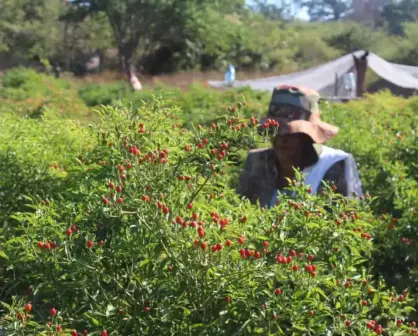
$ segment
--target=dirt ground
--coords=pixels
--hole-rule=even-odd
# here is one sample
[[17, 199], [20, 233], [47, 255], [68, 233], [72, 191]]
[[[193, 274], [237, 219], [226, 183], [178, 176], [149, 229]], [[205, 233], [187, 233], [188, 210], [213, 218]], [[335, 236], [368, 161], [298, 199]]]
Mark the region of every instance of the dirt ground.
[[[196, 82], [208, 87], [207, 81], [212, 80], [224, 80], [224, 73], [215, 71], [207, 72], [182, 72], [174, 74], [161, 75], [157, 76], [144, 76], [138, 75], [139, 79], [144, 87], [152, 87], [160, 83], [170, 86], [173, 86], [185, 89]], [[113, 72], [107, 71], [99, 74], [93, 74], [82, 77], [75, 78], [69, 74], [63, 74], [62, 78], [67, 78], [80, 83], [111, 83], [117, 81], [127, 81], [127, 77], [118, 72]], [[280, 73], [255, 71], [254, 72], [236, 73], [236, 79], [239, 80], [253, 79], [280, 75], [278, 74]]]

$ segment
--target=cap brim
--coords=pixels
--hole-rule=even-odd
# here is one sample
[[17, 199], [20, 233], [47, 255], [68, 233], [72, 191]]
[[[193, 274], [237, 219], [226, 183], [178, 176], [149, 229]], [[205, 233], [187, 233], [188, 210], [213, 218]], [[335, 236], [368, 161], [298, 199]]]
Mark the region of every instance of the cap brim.
[[[300, 120], [296, 120], [289, 122], [285, 123], [281, 122], [278, 129], [278, 133], [281, 135], [287, 134], [302, 133], [306, 134], [311, 137], [314, 143], [321, 144], [325, 143], [330, 140], [338, 134], [339, 128], [337, 127], [319, 120], [312, 121]], [[274, 119], [272, 118], [265, 118], [260, 121], [261, 126], [262, 125], [267, 122], [268, 119]]]
[[[302, 120], [296, 120], [288, 123], [283, 129], [284, 131], [286, 128], [288, 133], [304, 133], [310, 136], [315, 143], [321, 144], [325, 143], [330, 140], [338, 134], [339, 128], [330, 124], [321, 121], [313, 122]], [[278, 133], [280, 134], [280, 128]], [[281, 134], [284, 134], [283, 131]]]

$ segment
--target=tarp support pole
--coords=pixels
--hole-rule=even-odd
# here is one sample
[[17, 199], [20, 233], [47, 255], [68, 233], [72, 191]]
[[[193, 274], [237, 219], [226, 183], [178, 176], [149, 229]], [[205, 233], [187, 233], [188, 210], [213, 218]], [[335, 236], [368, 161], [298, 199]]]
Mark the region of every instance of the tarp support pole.
[[361, 58], [357, 58], [354, 54], [353, 56], [357, 75], [356, 82], [356, 96], [358, 97], [362, 97], [364, 93], [364, 89], [366, 76], [368, 65], [367, 57], [368, 53], [366, 52]]
[[339, 90], [338, 85], [338, 73], [335, 73], [335, 77], [334, 92], [334, 96], [338, 96], [338, 90], [339, 92], [338, 88]]

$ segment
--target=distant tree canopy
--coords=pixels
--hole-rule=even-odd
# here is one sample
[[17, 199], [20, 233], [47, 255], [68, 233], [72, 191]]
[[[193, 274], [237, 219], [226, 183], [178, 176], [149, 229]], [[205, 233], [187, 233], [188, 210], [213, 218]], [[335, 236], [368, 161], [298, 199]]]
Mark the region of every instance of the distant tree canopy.
[[387, 26], [389, 33], [394, 34], [401, 35], [405, 34], [404, 24], [408, 22], [416, 22], [418, 19], [418, 0], [409, 0], [395, 1], [391, 0], [387, 5], [383, 7], [380, 19], [380, 24]]
[[136, 58], [144, 59], [153, 53], [164, 48], [168, 48], [180, 50], [187, 46], [187, 42], [198, 38], [200, 32], [194, 28], [200, 27], [204, 18], [200, 14], [214, 9], [221, 14], [227, 14], [240, 13], [244, 8], [245, 2], [241, 0], [224, 1], [202, 0], [198, 2], [191, 0], [155, 0], [151, 1], [135, 0], [71, 0], [72, 13], [66, 17], [81, 20], [93, 13], [101, 12], [107, 17], [114, 36], [114, 40], [118, 50], [120, 67], [121, 71], [128, 71]]
[[121, 71], [128, 71], [133, 61], [135, 54], [139, 52], [139, 47], [144, 54], [155, 48], [157, 44], [163, 44], [165, 39], [172, 41], [181, 39], [188, 20], [193, 17], [194, 12], [198, 10], [192, 1], [188, 0], [175, 0], [171, 1], [159, 0], [153, 1], [131, 0], [127, 1], [113, 0], [75, 0], [71, 3], [79, 10], [74, 12], [75, 17], [83, 17], [80, 12], [86, 15], [97, 12], [102, 12], [107, 17], [113, 33], [115, 42], [118, 48]]
[[64, 9], [63, 5], [55, 0], [41, 0], [37, 1], [25, 0], [0, 0], [0, 52], [2, 51], [13, 55], [14, 63], [19, 63], [29, 58], [30, 59], [38, 55], [46, 57], [52, 56], [55, 52], [55, 47], [60, 39], [61, 30], [57, 22], [57, 18]]
[[287, 1], [282, 1], [278, 4], [273, 4], [265, 0], [255, 0], [252, 8], [256, 11], [263, 15], [266, 19], [275, 20], [282, 20], [291, 19], [293, 15], [292, 14], [292, 3]]
[[351, 9], [351, 1], [347, 0], [296, 0], [296, 3], [302, 7], [306, 7], [311, 20], [314, 21], [337, 21], [344, 18], [348, 14]]
[[[202, 70], [223, 69], [230, 62], [234, 63], [239, 71], [245, 69], [258, 69], [292, 71], [318, 64], [359, 48], [371, 50], [391, 60], [400, 60], [408, 64], [418, 64], [415, 21], [418, 17], [418, 2], [414, 0], [379, 0], [378, 27], [370, 28], [361, 22], [350, 22], [354, 0], [283, 0], [274, 4], [265, 0], [255, 0], [250, 8], [245, 0], [38, 0], [0, 0], [0, 69], [15, 65], [31, 65], [35, 59], [42, 64], [58, 64], [63, 68], [80, 74], [86, 71], [86, 63], [93, 54], [101, 58], [101, 68], [116, 67], [127, 73], [133, 65], [142, 73], [157, 74], [192, 69]], [[300, 22], [293, 17], [297, 8], [306, 8], [312, 22]]]

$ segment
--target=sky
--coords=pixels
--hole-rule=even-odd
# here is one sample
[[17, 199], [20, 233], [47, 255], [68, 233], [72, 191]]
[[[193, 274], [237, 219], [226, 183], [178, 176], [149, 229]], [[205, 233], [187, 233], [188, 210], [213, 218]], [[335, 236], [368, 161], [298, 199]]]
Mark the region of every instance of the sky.
[[[303, 9], [298, 11], [298, 15], [295, 17], [304, 20], [308, 20], [309, 18], [309, 16], [306, 10], [307, 9]], [[284, 1], [282, 0], [267, 0], [268, 3], [273, 4], [279, 5]], [[249, 6], [250, 5], [254, 4], [255, 1], [253, 0], [246, 0], [246, 2]], [[295, 9], [296, 11], [296, 8]]]

